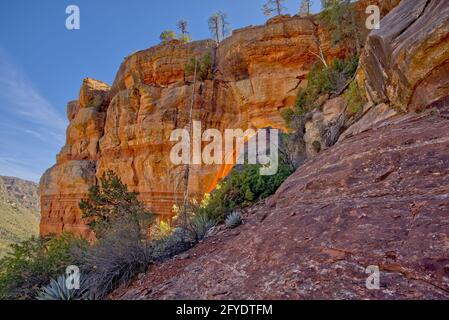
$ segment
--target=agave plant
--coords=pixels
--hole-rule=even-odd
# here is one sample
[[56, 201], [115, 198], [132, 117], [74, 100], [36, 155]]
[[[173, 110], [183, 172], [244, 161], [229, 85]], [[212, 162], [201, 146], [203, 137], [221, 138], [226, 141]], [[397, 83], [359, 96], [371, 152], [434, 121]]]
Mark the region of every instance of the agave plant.
[[225, 220], [225, 222], [226, 226], [230, 229], [233, 229], [237, 227], [242, 224], [243, 221], [241, 213], [237, 211], [234, 211], [230, 214], [229, 214]]
[[212, 220], [205, 215], [198, 215], [193, 218], [191, 222], [193, 229], [194, 236], [198, 242], [203, 239], [207, 234], [209, 230], [213, 228], [216, 224], [217, 223], [213, 220]]
[[69, 289], [66, 284], [67, 279], [66, 275], [60, 275], [56, 280], [51, 278], [50, 284], [42, 288], [36, 299], [41, 300], [88, 300], [92, 299], [84, 276], [80, 274], [80, 280], [81, 280], [79, 289]]

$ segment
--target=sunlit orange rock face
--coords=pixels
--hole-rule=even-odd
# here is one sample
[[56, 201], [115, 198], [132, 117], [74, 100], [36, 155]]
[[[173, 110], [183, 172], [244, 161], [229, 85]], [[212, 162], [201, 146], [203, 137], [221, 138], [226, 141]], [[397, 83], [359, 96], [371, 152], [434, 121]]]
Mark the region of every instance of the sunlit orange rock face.
[[[306, 76], [315, 58], [313, 53], [317, 52], [317, 28], [310, 19], [285, 16], [269, 21], [266, 25], [237, 30], [217, 47], [213, 41], [199, 41], [185, 44], [175, 41], [132, 54], [122, 63], [112, 87], [92, 79], [86, 79], [81, 88], [78, 101], [68, 103], [68, 116], [70, 124], [67, 130], [67, 141], [57, 158], [57, 164], [45, 173], [40, 184], [42, 208], [41, 233], [45, 235], [69, 231], [89, 236], [90, 232], [83, 222], [78, 206], [80, 199], [85, 198], [88, 190], [106, 170], [114, 170], [131, 190], [136, 191], [152, 211], [166, 217], [170, 215], [174, 204], [181, 202], [183, 194], [183, 174], [185, 166], [174, 166], [170, 160], [170, 151], [175, 142], [170, 142], [170, 135], [174, 129], [187, 127], [193, 88], [191, 76], [187, 77], [184, 71], [186, 63], [193, 57], [211, 53], [214, 63], [214, 80], [197, 82], [193, 112], [193, 120], [201, 121], [203, 129], [214, 128], [223, 132], [226, 128], [255, 128], [273, 127], [280, 128], [284, 126], [279, 110], [293, 105], [298, 87], [304, 85]], [[195, 165], [191, 168], [189, 191], [191, 196], [200, 197], [213, 189], [217, 182], [229, 172], [230, 166], [208, 165]], [[325, 38], [321, 35], [323, 46], [329, 57], [339, 54], [335, 49], [331, 52]]]

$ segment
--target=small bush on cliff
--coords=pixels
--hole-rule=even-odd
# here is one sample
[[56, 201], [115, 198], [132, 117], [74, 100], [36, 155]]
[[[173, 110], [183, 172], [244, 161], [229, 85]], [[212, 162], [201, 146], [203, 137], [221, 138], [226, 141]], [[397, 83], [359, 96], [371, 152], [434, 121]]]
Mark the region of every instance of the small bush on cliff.
[[95, 233], [96, 237], [100, 238], [104, 237], [107, 233], [113, 229], [117, 222], [126, 221], [133, 226], [134, 229], [139, 232], [145, 232], [154, 217], [154, 215], [145, 209], [145, 205], [137, 199], [137, 194], [133, 192], [129, 192], [127, 187], [114, 172], [108, 171], [101, 176], [99, 186], [94, 186], [90, 188], [87, 200], [82, 200], [79, 205], [84, 217], [88, 222], [88, 224]]
[[176, 39], [177, 38], [176, 33], [172, 30], [164, 30], [160, 35], [160, 37], [161, 43], [165, 44], [170, 42], [171, 41]]
[[319, 63], [314, 64], [308, 75], [308, 83], [306, 88], [300, 88], [298, 91], [295, 106], [291, 109], [287, 109], [283, 110], [282, 115], [287, 124], [293, 129], [297, 129], [298, 125], [293, 123], [294, 121], [298, 121], [300, 117], [306, 116], [307, 112], [317, 107], [317, 102], [322, 95], [336, 96], [340, 94], [348, 84], [354, 76], [356, 72], [358, 64], [358, 57], [355, 56], [350, 58], [342, 60], [340, 59], [334, 59], [328, 68]]
[[252, 165], [246, 164], [240, 169], [235, 168], [225, 180], [221, 182], [199, 208], [199, 213], [204, 215], [210, 219], [217, 221], [224, 221], [226, 216], [236, 209], [247, 207], [259, 200], [267, 197], [273, 194], [284, 181], [288, 177], [293, 173], [291, 166], [280, 156], [278, 172], [274, 175], [268, 176], [263, 176], [259, 174], [260, 165]]
[[202, 210], [210, 195], [206, 195], [206, 199], [199, 203], [194, 199], [188, 203], [186, 208], [174, 206], [174, 211], [176, 214], [173, 219], [173, 223], [177, 226], [178, 231], [183, 230], [185, 235], [184, 240], [194, 245], [203, 239], [207, 234], [217, 223], [217, 221], [207, 216]]
[[74, 248], [86, 248], [88, 245], [86, 241], [67, 234], [55, 238], [34, 238], [11, 246], [11, 250], [4, 258], [0, 260], [0, 299], [33, 299], [36, 295], [41, 286], [46, 285], [51, 279], [65, 272], [67, 266], [72, 265], [77, 263], [73, 253]]
[[318, 17], [320, 21], [329, 32], [331, 36], [332, 45], [338, 45], [347, 49], [355, 53], [360, 54], [362, 47], [362, 45], [368, 33], [364, 23], [363, 15], [359, 14], [356, 9], [354, 4], [351, 1], [340, 0], [336, 1], [324, 1], [323, 4], [324, 10], [320, 13]]
[[[200, 81], [213, 80], [214, 76], [213, 71], [213, 60], [212, 55], [210, 52], [197, 59], [197, 77]], [[188, 78], [188, 76], [193, 76], [195, 72], [195, 56], [189, 60], [185, 66], [185, 74]]]
[[324, 94], [337, 95], [354, 75], [357, 69], [358, 63], [358, 57], [355, 56], [350, 58], [342, 60], [340, 59], [334, 59], [328, 68], [326, 68], [320, 63], [315, 64], [312, 68], [308, 76], [308, 83], [304, 97], [298, 96], [298, 100], [302, 99], [303, 104], [307, 102], [312, 103], [320, 96]]
[[166, 260], [171, 258], [176, 255], [184, 252], [191, 248], [195, 243], [191, 239], [189, 234], [186, 229], [180, 228], [175, 228], [170, 235], [168, 235], [165, 237], [151, 242], [149, 246], [149, 253], [151, 257], [151, 262], [162, 262]]
[[351, 115], [355, 114], [361, 110], [363, 106], [367, 101], [366, 97], [363, 92], [359, 87], [356, 81], [354, 81], [347, 87], [349, 88], [345, 91], [344, 96], [348, 106], [347, 110], [348, 110], [349, 115]]

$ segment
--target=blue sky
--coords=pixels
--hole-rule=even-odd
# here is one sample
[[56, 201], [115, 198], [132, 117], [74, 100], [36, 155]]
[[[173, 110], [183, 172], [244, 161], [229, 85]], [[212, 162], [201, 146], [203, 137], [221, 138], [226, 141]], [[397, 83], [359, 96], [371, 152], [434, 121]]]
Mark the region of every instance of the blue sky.
[[[159, 33], [165, 29], [175, 29], [177, 20], [184, 19], [189, 22], [189, 29], [194, 40], [210, 38], [206, 20], [214, 12], [220, 10], [228, 13], [231, 28], [240, 28], [245, 26], [263, 24], [266, 19], [261, 10], [264, 0], [72, 0], [16, 0], [0, 2], [0, 175], [14, 176], [37, 182], [44, 171], [55, 163], [55, 157], [64, 143], [66, 125], [66, 103], [77, 98], [83, 78], [92, 77], [111, 84], [124, 57], [138, 50], [144, 49], [159, 43]], [[65, 27], [66, 7], [71, 4], [78, 5], [81, 15], [81, 29], [68, 31]], [[288, 13], [295, 14], [299, 7], [299, 0], [285, 0]]]

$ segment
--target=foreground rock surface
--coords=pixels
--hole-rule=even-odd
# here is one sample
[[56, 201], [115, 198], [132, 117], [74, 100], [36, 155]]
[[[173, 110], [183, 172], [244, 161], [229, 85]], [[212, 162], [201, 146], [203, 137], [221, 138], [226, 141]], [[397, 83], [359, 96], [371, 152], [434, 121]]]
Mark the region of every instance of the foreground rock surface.
[[[309, 161], [284, 183], [275, 195], [262, 204], [251, 209], [245, 219], [244, 225], [232, 231], [220, 231], [187, 253], [163, 264], [152, 266], [147, 274], [130, 287], [118, 290], [112, 297], [123, 299], [366, 299], [449, 299], [449, 133], [447, 129], [449, 122], [446, 111], [436, 110], [422, 115], [397, 115], [355, 136], [348, 138]], [[381, 290], [368, 290], [365, 285], [366, 277], [365, 268], [372, 265], [379, 266]]]

